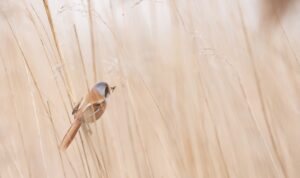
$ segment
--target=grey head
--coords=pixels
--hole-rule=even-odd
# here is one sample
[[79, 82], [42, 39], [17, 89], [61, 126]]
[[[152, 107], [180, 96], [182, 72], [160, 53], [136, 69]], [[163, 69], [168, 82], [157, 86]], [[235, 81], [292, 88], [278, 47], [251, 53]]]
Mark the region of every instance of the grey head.
[[115, 87], [111, 87], [105, 82], [100, 82], [96, 84], [93, 88], [95, 88], [100, 94], [106, 98], [114, 91]]

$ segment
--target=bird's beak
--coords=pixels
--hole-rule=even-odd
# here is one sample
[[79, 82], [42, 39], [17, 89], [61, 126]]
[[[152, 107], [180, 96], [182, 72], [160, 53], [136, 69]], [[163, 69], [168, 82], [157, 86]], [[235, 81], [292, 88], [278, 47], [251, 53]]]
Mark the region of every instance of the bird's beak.
[[115, 90], [116, 86], [112, 86], [114, 87], [111, 87], [111, 91], [113, 92]]

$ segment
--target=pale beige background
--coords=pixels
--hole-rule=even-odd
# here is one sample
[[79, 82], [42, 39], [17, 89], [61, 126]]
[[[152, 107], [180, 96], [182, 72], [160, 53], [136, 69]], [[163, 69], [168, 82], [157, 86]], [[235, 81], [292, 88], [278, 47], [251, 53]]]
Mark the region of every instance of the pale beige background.
[[[296, 0], [285, 6], [277, 6], [272, 2], [266, 0], [264, 4], [257, 0], [187, 0], [95, 1], [49, 1], [49, 8], [53, 24], [52, 30], [42, 0], [1, 0], [0, 5], [0, 122], [0, 177], [7, 178], [11, 177], [52, 178], [69, 177], [152, 178], [278, 178], [284, 177], [297, 178], [300, 173], [300, 116], [299, 108], [300, 104], [299, 62], [300, 48], [300, 7]], [[90, 125], [92, 135], [81, 130], [67, 152], [59, 152], [58, 145], [70, 124], [72, 107], [96, 81], [106, 81], [118, 87], [109, 100], [109, 105], [102, 119]], [[52, 34], [56, 34], [56, 44]], [[74, 26], [78, 35], [77, 40]]]

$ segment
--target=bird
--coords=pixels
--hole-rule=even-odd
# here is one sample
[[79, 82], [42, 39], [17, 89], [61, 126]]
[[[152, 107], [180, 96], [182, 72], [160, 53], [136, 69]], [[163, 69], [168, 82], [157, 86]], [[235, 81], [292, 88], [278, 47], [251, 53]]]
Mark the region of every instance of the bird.
[[106, 108], [107, 103], [107, 99], [110, 95], [115, 89], [116, 88], [115, 86], [111, 87], [105, 82], [100, 82], [93, 86], [85, 97], [81, 98], [81, 100], [77, 103], [73, 109], [72, 114], [74, 116], [74, 120], [71, 125], [64, 137], [60, 145], [60, 150], [66, 150], [71, 143], [74, 138], [80, 127], [83, 123], [89, 123], [94, 122], [100, 118], [104, 112]]

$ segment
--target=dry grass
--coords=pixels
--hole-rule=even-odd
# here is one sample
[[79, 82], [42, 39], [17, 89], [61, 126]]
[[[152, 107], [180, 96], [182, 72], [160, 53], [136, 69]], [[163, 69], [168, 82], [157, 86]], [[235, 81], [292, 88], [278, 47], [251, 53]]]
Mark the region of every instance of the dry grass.
[[[300, 99], [299, 66], [300, 36], [298, 19], [300, 4], [294, 0], [258, 1], [174, 1], [148, 1], [144, 0], [130, 1], [30, 1], [21, 1], [11, 0], [0, 2], [0, 82], [1, 90], [0, 99], [2, 103], [0, 110], [0, 177], [75, 177], [79, 178], [106, 177], [116, 178], [167, 177], [189, 178], [242, 177], [282, 177], [297, 178], [300, 173], [299, 113]], [[85, 125], [67, 151], [59, 152], [58, 145], [72, 121], [72, 108], [96, 81], [106, 81], [117, 87], [109, 101], [107, 110], [102, 119], [93, 124]]]

